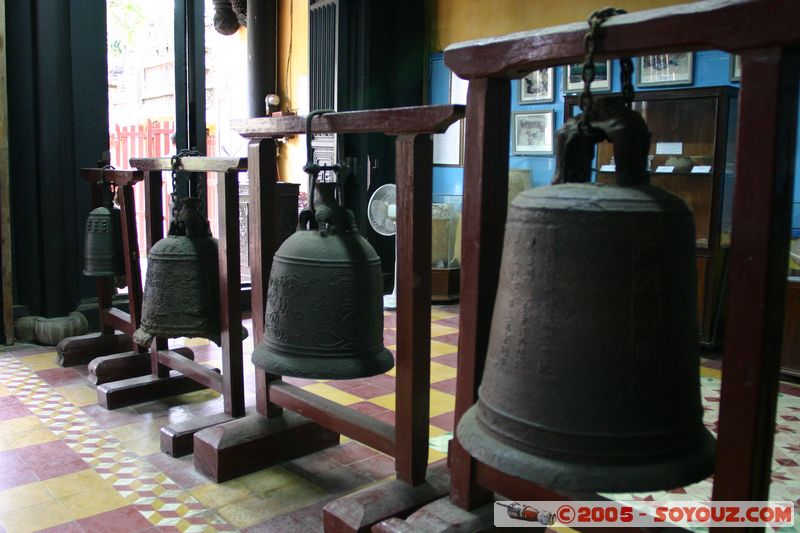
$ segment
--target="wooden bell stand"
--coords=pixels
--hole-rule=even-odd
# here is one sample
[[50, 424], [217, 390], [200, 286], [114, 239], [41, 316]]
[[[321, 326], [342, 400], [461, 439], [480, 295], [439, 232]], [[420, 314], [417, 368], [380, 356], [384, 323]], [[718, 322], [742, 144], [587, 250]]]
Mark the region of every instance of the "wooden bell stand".
[[[247, 170], [247, 160], [235, 158], [181, 157], [180, 170], [190, 172], [212, 172], [225, 173], [218, 185], [219, 226], [220, 326], [222, 350], [222, 373], [185, 357], [181, 349], [169, 350], [166, 338], [155, 338], [150, 351], [148, 375], [107, 383], [97, 387], [98, 402], [109, 410], [202, 389], [209, 388], [223, 394], [225, 410], [220, 414], [177, 423], [161, 428], [161, 451], [177, 457], [191, 453], [194, 433], [201, 429], [243, 416], [245, 411], [242, 354], [240, 265], [238, 213], [239, 205], [238, 174]], [[173, 170], [170, 157], [169, 158], [132, 159], [130, 163], [144, 175], [146, 205], [147, 249], [163, 237], [162, 174]]]
[[[57, 363], [63, 367], [82, 365], [92, 362], [94, 366], [102, 356], [110, 356], [109, 363], [103, 364], [96, 373], [90, 367], [90, 381], [96, 384], [146, 374], [149, 368], [146, 356], [142, 355], [141, 350], [132, 340], [133, 333], [138, 326], [141, 312], [142, 292], [141, 274], [138, 255], [133, 186], [143, 179], [143, 174], [137, 171], [96, 168], [84, 168], [80, 171], [83, 179], [90, 183], [92, 208], [102, 207], [103, 198], [102, 186], [97, 182], [101, 180], [118, 187], [118, 200], [120, 211], [122, 239], [122, 249], [128, 293], [129, 313], [113, 307], [114, 277], [96, 277], [100, 328], [100, 332], [65, 338], [57, 346]], [[185, 357], [193, 358], [191, 350], [185, 348], [180, 351]]]
[[[798, 84], [800, 69], [800, 3], [788, 0], [760, 1], [737, 0], [728, 2], [710, 1], [616, 16], [606, 22], [596, 59], [601, 60], [671, 51], [724, 50], [742, 55], [742, 68], [736, 162], [728, 310], [724, 346], [723, 371], [712, 499], [720, 501], [768, 501], [777, 399], [792, 200]], [[475, 402], [487, 351], [492, 311], [497, 288], [506, 212], [511, 80], [538, 69], [579, 62], [583, 59], [586, 22], [450, 46], [445, 52], [445, 62], [460, 77], [469, 79], [464, 186], [464, 212], [470, 214], [463, 223], [462, 290], [455, 423]], [[416, 527], [437, 530], [469, 520], [464, 512], [492, 502], [492, 491], [514, 500], [575, 500], [499, 471], [473, 458], [453, 439], [448, 457], [452, 479], [450, 502], [439, 502], [411, 516], [407, 522], [385, 521], [375, 531], [408, 531]]]
[[[195, 466], [201, 472], [219, 482], [337, 444], [341, 433], [395, 458], [397, 479], [354, 494], [351, 502], [363, 512], [325, 517], [341, 531], [361, 530], [389, 516], [406, 513], [447, 493], [448, 484], [445, 464], [427, 469], [429, 418], [430, 345], [432, 143], [430, 134], [444, 132], [450, 124], [463, 117], [463, 106], [430, 106], [327, 114], [312, 121], [312, 133], [361, 133], [382, 132], [396, 137], [396, 170], [398, 214], [398, 283], [396, 384], [397, 404], [395, 426], [382, 422], [282, 381], [281, 377], [256, 369], [258, 415], [248, 416], [195, 434]], [[249, 159], [256, 172], [250, 172], [250, 249], [252, 280], [252, 309], [255, 344], [263, 338], [268, 275], [277, 246], [272, 214], [265, 210], [275, 191], [276, 138], [305, 133], [305, 117], [291, 116], [242, 120], [232, 127], [250, 140]]]

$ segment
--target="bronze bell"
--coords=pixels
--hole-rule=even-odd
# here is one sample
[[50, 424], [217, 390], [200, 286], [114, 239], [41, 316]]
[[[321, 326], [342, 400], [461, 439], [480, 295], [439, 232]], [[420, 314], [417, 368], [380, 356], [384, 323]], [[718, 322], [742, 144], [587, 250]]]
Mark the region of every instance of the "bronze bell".
[[[600, 103], [588, 129], [571, 120], [557, 134], [557, 173], [552, 186], [530, 189], [516, 197], [508, 212], [500, 276], [479, 400], [462, 418], [455, 433], [462, 446], [475, 458], [503, 472], [555, 489], [603, 492], [627, 492], [669, 489], [698, 481], [712, 473], [715, 441], [703, 424], [699, 382], [699, 362], [696, 305], [695, 235], [693, 217], [684, 200], [650, 184], [646, 165], [651, 135], [642, 117], [618, 100], [608, 99]], [[595, 144], [603, 139], [613, 143], [618, 185], [588, 184]]]
[[186, 198], [176, 220], [171, 225], [169, 235], [154, 244], [148, 254], [148, 265], [142, 307], [140, 328], [134, 333], [134, 339], [139, 345], [148, 347], [154, 337], [170, 338], [179, 337], [204, 337], [220, 344], [219, 286], [218, 265], [218, 241], [211, 236], [209, 224], [199, 209], [199, 200], [195, 198]]
[[103, 201], [104, 205], [96, 208], [90, 212], [86, 220], [84, 246], [84, 263], [83, 274], [90, 277], [124, 276], [125, 272], [122, 246], [121, 215], [120, 210], [113, 205], [113, 194], [107, 184], [101, 182], [99, 186], [103, 187]]
[[352, 212], [340, 206], [334, 197], [335, 183], [316, 183], [316, 189], [319, 197], [316, 212], [305, 210], [301, 215], [298, 230], [281, 245], [275, 255], [270, 275], [265, 317], [264, 341], [255, 348], [252, 358], [254, 365], [274, 374], [315, 379], [347, 379], [376, 375], [387, 371], [394, 366], [393, 356], [383, 345], [382, 281], [379, 258], [373, 248], [357, 231]]

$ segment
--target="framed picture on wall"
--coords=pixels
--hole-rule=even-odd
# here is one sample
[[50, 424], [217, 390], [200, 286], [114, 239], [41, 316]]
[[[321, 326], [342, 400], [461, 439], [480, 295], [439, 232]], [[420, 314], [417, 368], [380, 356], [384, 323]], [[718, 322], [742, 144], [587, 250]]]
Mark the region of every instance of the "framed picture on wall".
[[730, 56], [730, 81], [737, 82], [741, 81], [741, 55], [735, 54]]
[[516, 155], [553, 155], [553, 125], [554, 115], [552, 110], [547, 111], [525, 112], [517, 112], [512, 114], [512, 153]]
[[[594, 80], [591, 84], [591, 90], [595, 92], [611, 92], [611, 76], [612, 64], [610, 60], [605, 62], [598, 62], [594, 63], [595, 69], [595, 76]], [[574, 64], [564, 67], [564, 93], [576, 93], [582, 91], [584, 84], [582, 78], [582, 64]]]
[[554, 94], [553, 89], [554, 67], [533, 71], [519, 80], [518, 81], [518, 104], [548, 103], [554, 101]]
[[691, 84], [693, 80], [693, 53], [672, 53], [643, 56], [638, 58], [637, 79], [637, 84], [642, 87], [649, 86], [661, 86]]

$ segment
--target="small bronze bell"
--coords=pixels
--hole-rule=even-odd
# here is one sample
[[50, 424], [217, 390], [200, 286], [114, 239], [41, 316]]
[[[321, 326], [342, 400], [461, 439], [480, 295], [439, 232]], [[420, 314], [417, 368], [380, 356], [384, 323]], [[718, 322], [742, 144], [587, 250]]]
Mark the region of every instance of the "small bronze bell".
[[339, 206], [333, 195], [334, 183], [318, 183], [316, 187], [320, 198], [313, 220], [308, 210], [301, 214], [299, 230], [283, 243], [275, 255], [270, 277], [265, 317], [265, 331], [262, 343], [257, 346], [252, 356], [254, 365], [274, 374], [317, 379], [348, 379], [376, 375], [390, 370], [394, 364], [392, 354], [383, 346], [383, 314], [380, 260], [373, 248], [357, 231], [352, 212]]
[[212, 238], [208, 222], [199, 210], [199, 200], [195, 198], [182, 199], [183, 206], [167, 237], [156, 242], [148, 253], [148, 264], [143, 301], [140, 327], [134, 334], [134, 341], [147, 348], [155, 337], [171, 338], [178, 337], [205, 337], [219, 344], [220, 334], [218, 256], [218, 244], [216, 239]]
[[103, 187], [103, 206], [96, 208], [89, 213], [86, 221], [84, 247], [84, 262], [83, 275], [91, 277], [125, 276], [124, 261], [122, 247], [121, 214], [119, 209], [113, 205], [113, 193], [107, 183], [101, 183], [97, 185]]
[[[473, 457], [507, 474], [557, 489], [606, 492], [626, 492], [668, 489], [698, 481], [712, 473], [715, 441], [702, 422], [695, 292], [696, 282], [693, 217], [684, 200], [650, 184], [646, 164], [651, 136], [643, 119], [617, 98], [598, 103], [589, 127], [570, 121], [558, 132], [556, 185], [526, 190], [513, 201], [508, 214], [498, 289], [479, 401], [462, 417], [455, 436]], [[595, 143], [605, 139], [612, 141], [619, 185], [588, 184]]]

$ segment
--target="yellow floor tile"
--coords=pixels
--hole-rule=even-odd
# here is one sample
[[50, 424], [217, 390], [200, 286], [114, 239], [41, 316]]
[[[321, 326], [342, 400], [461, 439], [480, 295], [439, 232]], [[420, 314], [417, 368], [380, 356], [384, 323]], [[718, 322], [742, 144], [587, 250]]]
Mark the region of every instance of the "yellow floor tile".
[[457, 333], [458, 329], [453, 327], [436, 324], [431, 324], [431, 337], [436, 337], [453, 333]]
[[429, 447], [428, 458], [428, 464], [438, 461], [447, 457], [447, 454], [436, 450]]
[[431, 383], [434, 383], [454, 378], [456, 377], [456, 369], [450, 366], [434, 362], [431, 362]]
[[80, 407], [90, 405], [97, 403], [97, 395], [95, 389], [87, 384], [78, 383], [55, 388], [60, 393], [68, 400], [76, 406]]
[[19, 358], [20, 361], [30, 368], [33, 372], [59, 367], [56, 361], [57, 357], [56, 352], [47, 352], [49, 353], [38, 354]]
[[458, 349], [456, 345], [453, 345], [434, 340], [431, 340], [431, 357], [437, 357], [443, 355], [447, 355], [452, 353], [456, 353]]
[[107, 490], [112, 488], [111, 482], [105, 480], [91, 468], [81, 471], [50, 479], [41, 482], [51, 496], [57, 499], [83, 492], [100, 491]]
[[457, 314], [437, 309], [431, 309], [431, 320], [436, 321], [449, 318], [453, 318], [457, 316]]
[[430, 416], [433, 417], [449, 412], [453, 411], [455, 407], [455, 396], [431, 388], [430, 393]]
[[711, 377], [721, 379], [722, 374], [721, 370], [703, 367], [701, 365], [700, 370], [700, 377]]
[[1, 384], [0, 385], [0, 397], [9, 396], [12, 394], [10, 390]]
[[304, 390], [308, 391], [340, 404], [343, 405], [349, 405], [363, 401], [361, 398], [338, 389], [329, 385], [322, 383], [317, 383], [303, 387]]
[[51, 495], [47, 490], [43, 482], [35, 482], [0, 491], [0, 514], [27, 508], [39, 504], [49, 501], [53, 499]]
[[118, 439], [123, 442], [139, 439], [153, 435], [158, 436], [160, 432], [161, 427], [167, 424], [164, 418], [158, 418], [111, 428], [107, 430]]
[[29, 533], [68, 522], [72, 520], [69, 513], [60, 501], [56, 500], [52, 500], [31, 507], [0, 514], [0, 523], [7, 533]]
[[209, 340], [204, 338], [182, 338], [182, 344], [187, 347], [198, 346], [204, 346], [209, 344]]
[[46, 429], [37, 416], [31, 415], [32, 416], [19, 417], [6, 420], [0, 422], [0, 436], [3, 436], [15, 433], [25, 432], [37, 429]]
[[77, 520], [109, 511], [130, 505], [113, 487], [109, 487], [104, 490], [94, 490], [90, 492], [83, 492], [57, 499], [66, 510], [72, 520]]
[[7, 449], [13, 449], [36, 445], [58, 440], [57, 436], [46, 428], [42, 427], [41, 429], [36, 429], [29, 431], [10, 434], [2, 436], [2, 440], [5, 442]]
[[136, 439], [125, 441], [124, 445], [129, 450], [135, 453], [141, 457], [144, 457], [161, 451], [160, 444], [160, 434], [150, 435]]
[[210, 483], [195, 487], [190, 490], [191, 494], [208, 508], [216, 508], [243, 499], [252, 494], [251, 490], [239, 480], [235, 480], [220, 484]]
[[296, 482], [281, 487], [269, 494], [269, 497], [280, 505], [284, 509], [288, 511], [301, 508], [311, 504], [321, 499], [327, 495], [325, 491], [305, 480], [301, 479]]
[[444, 429], [434, 426], [430, 425], [429, 428], [429, 436], [432, 437], [436, 437], [449, 434], [452, 433]]
[[301, 477], [279, 466], [266, 469], [238, 478], [238, 480], [255, 493], [263, 495], [283, 486], [302, 480]]
[[215, 510], [222, 518], [238, 529], [242, 529], [257, 524], [275, 516], [288, 512], [284, 507], [274, 500], [261, 497], [257, 495], [252, 495], [239, 501], [227, 504]]
[[390, 376], [392, 377], [396, 377], [396, 366], [390, 370], [385, 373], [385, 374]]
[[394, 411], [396, 403], [396, 393], [390, 393], [385, 395], [375, 397], [368, 400], [370, 402], [390, 410]]

